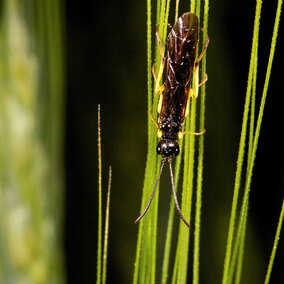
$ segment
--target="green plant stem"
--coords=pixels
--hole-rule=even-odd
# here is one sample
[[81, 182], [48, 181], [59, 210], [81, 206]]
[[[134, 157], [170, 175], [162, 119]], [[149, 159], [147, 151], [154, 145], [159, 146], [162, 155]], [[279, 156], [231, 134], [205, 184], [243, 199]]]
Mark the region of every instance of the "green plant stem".
[[101, 263], [102, 255], [102, 203], [102, 168], [101, 147], [101, 132], [100, 111], [100, 105], [98, 105], [98, 229], [97, 254], [97, 279], [96, 283], [99, 284], [101, 283], [101, 271], [102, 267]]
[[[184, 160], [183, 179], [182, 196], [181, 209], [184, 216], [190, 225], [190, 220], [192, 204], [193, 182], [194, 175], [195, 151], [195, 139], [194, 135], [186, 135], [184, 145]], [[186, 228], [182, 222], [180, 222], [177, 247], [176, 254], [172, 283], [186, 283], [187, 279], [188, 254], [189, 248], [189, 241], [190, 231]], [[186, 120], [185, 125], [185, 130], [193, 132], [195, 131], [196, 117], [196, 101], [191, 99], [190, 104], [190, 118]], [[191, 12], [195, 4], [195, 1], [191, 1]]]
[[[248, 206], [248, 204], [245, 209], [245, 212], [244, 225], [243, 225], [240, 237], [240, 243], [238, 253], [237, 266], [236, 271], [236, 275], [235, 284], [236, 284], [240, 283], [241, 279], [241, 275], [242, 269], [243, 259], [245, 242], [246, 226], [247, 222]], [[232, 275], [233, 277], [233, 274]]]
[[[147, 0], [147, 98], [148, 106], [147, 110], [148, 114], [152, 111], [152, 92], [153, 94], [152, 85], [152, 71], [151, 73], [152, 65], [152, 50], [151, 46], [152, 44], [151, 35], [152, 37], [151, 28], [151, 0]], [[150, 133], [152, 129], [151, 120], [148, 116], [148, 133]], [[148, 146], [150, 143], [150, 134], [148, 137]]]
[[[244, 245], [246, 228], [246, 220], [248, 212], [248, 204], [245, 204], [243, 198], [242, 204], [242, 208], [247, 207], [243, 210], [245, 210], [245, 223], [243, 227], [238, 230], [234, 245], [232, 256], [232, 261], [231, 259], [229, 274], [228, 283], [231, 283], [232, 281], [236, 263], [238, 264], [236, 276], [236, 282], [240, 281], [242, 268], [242, 261], [244, 249]], [[246, 175], [246, 181], [248, 177], [249, 167], [251, 158], [253, 145], [254, 133], [255, 109], [256, 86], [257, 76], [257, 63], [258, 43], [256, 43], [255, 51], [253, 57], [252, 61], [254, 65], [253, 69], [252, 80], [251, 98], [250, 117], [249, 135], [248, 144], [247, 164]]]
[[278, 223], [276, 232], [275, 237], [271, 254], [268, 266], [267, 271], [265, 278], [264, 284], [268, 284], [269, 282], [272, 269], [278, 244], [278, 242], [280, 238], [280, 234], [283, 222], [284, 210], [284, 198], [283, 200], [282, 207]]
[[[182, 202], [181, 209], [184, 216], [190, 225], [190, 219], [192, 204], [193, 183], [194, 171], [194, 167], [195, 139], [194, 135], [186, 135], [189, 137], [185, 137], [184, 158], [184, 172], [183, 181], [182, 198]], [[178, 246], [176, 258], [178, 263], [177, 270], [177, 283], [186, 283], [187, 275], [188, 254], [189, 248], [189, 238], [190, 232], [188, 228], [180, 221], [178, 240]], [[196, 101], [192, 99], [190, 110], [190, 120], [186, 122], [186, 132], [189, 128], [193, 132], [195, 131]]]
[[[158, 27], [158, 33], [162, 44], [164, 47], [165, 37], [165, 31], [163, 30], [167, 30], [167, 27], [165, 27], [166, 9], [166, 5], [167, 1], [165, 0], [161, 0], [161, 6], [159, 22]], [[159, 64], [163, 55], [164, 54], [160, 54], [158, 44], [156, 44], [156, 59], [155, 57], [157, 64], [156, 69], [159, 68]], [[157, 97], [155, 93], [153, 98]], [[164, 49], [163, 50], [164, 52]], [[157, 70], [156, 71], [157, 73]]]
[[[151, 71], [152, 65], [152, 54], [151, 47], [152, 43], [151, 36], [152, 36], [151, 31], [151, 0], [147, 0], [147, 93], [148, 109], [147, 114], [152, 111], [152, 92], [153, 94], [152, 87], [152, 75]], [[136, 253], [135, 263], [134, 268], [133, 283], [138, 283], [138, 279], [140, 263], [141, 251], [142, 242], [143, 222], [138, 226], [138, 233]], [[153, 130], [152, 123], [150, 118], [148, 115], [148, 153], [149, 153], [154, 133], [153, 134]], [[145, 180], [148, 173], [149, 164], [151, 160], [148, 154], [147, 159], [145, 174]], [[141, 210], [142, 210], [145, 203], [145, 198], [144, 194], [142, 195]]]
[[190, 11], [191, 13], [195, 13], [196, 11], [196, 1], [195, 0], [191, 0], [190, 3]]
[[[173, 223], [175, 210], [175, 206], [173, 197], [172, 195], [170, 203], [170, 207], [168, 221], [165, 244], [163, 261], [162, 272], [161, 283], [165, 284], [166, 282], [167, 284], [167, 280], [169, 273], [169, 259], [170, 255], [171, 243], [173, 231]], [[175, 164], [175, 174], [174, 172], [175, 180], [175, 186], [176, 190], [178, 189], [178, 185], [179, 175], [181, 163], [182, 155], [183, 141], [181, 141], [180, 146], [181, 152], [180, 154], [177, 158]]]
[[[150, 209], [147, 214], [139, 223], [138, 236], [136, 254], [135, 266], [134, 270], [133, 283], [155, 283], [156, 273], [156, 244], [157, 226], [158, 200], [159, 190], [158, 187]], [[141, 212], [143, 211], [154, 188], [160, 164], [160, 159], [158, 159], [155, 149], [157, 140], [156, 129], [154, 124], [148, 115], [148, 149], [142, 198], [141, 207]], [[151, 51], [152, 44], [151, 39], [151, 1], [149, 0], [147, 2], [147, 58], [148, 96], [148, 112], [151, 112], [155, 121], [157, 118], [157, 114], [156, 110], [159, 96], [153, 93], [152, 82], [152, 75], [151, 71], [152, 67], [151, 58], [152, 58]], [[160, 17], [155, 21], [158, 23], [159, 31], [159, 35], [161, 39], [162, 45], [164, 45], [163, 35], [166, 28], [166, 19], [168, 18], [169, 2], [163, 0], [158, 1], [157, 14]], [[155, 63], [160, 62], [161, 58], [160, 51], [155, 44]]]
[[[252, 175], [257, 148], [260, 132], [264, 110], [269, 82], [271, 71], [275, 50], [278, 31], [282, 5], [283, 1], [279, 0], [277, 6], [275, 21], [274, 25], [270, 51], [265, 80], [261, 101], [258, 116], [256, 127], [253, 144], [251, 159], [248, 170], [248, 176], [245, 187], [244, 200], [244, 204], [248, 204], [248, 200]], [[245, 206], [241, 209], [240, 222], [240, 227], [241, 227], [245, 217]]]
[[[232, 260], [230, 267], [230, 272], [229, 281], [231, 282], [233, 278], [233, 273], [235, 269], [235, 264], [237, 260], [236, 277], [235, 284], [240, 283], [241, 277], [243, 257], [244, 252], [245, 240], [246, 229], [248, 209], [248, 204], [244, 204], [244, 200], [242, 203], [242, 207], [245, 206], [245, 213], [244, 224], [240, 231], [238, 231], [234, 248]], [[249, 132], [248, 147], [246, 176], [246, 180], [248, 178], [249, 166], [252, 155], [253, 142], [254, 138], [254, 133], [255, 111], [256, 85], [257, 77], [258, 55], [257, 57], [258, 51], [258, 43], [257, 41], [254, 58], [253, 82], [251, 98], [250, 117], [250, 125]]]
[[[196, 201], [195, 221], [194, 232], [194, 244], [193, 267], [193, 284], [199, 284], [199, 274], [200, 242], [201, 218], [202, 194], [203, 169], [204, 147], [204, 136], [202, 135], [199, 139], [198, 165], [197, 168], [197, 178]], [[200, 131], [203, 131], [205, 127], [205, 85], [201, 86], [200, 111]], [[203, 46], [205, 43], [207, 38], [208, 22], [209, 0], [205, 0], [204, 5], [203, 35]], [[202, 59], [201, 77], [204, 78], [206, 71], [206, 52]]]
[[245, 145], [246, 134], [247, 130], [247, 124], [251, 93], [252, 79], [254, 67], [254, 56], [256, 48], [256, 45], [258, 41], [259, 27], [262, 0], [257, 0], [255, 17], [253, 37], [251, 56], [249, 71], [248, 80], [244, 110], [240, 141], [239, 148], [236, 173], [234, 189], [232, 205], [230, 221], [229, 226], [228, 235], [224, 265], [222, 284], [228, 284], [229, 270], [230, 264], [232, 251], [233, 239], [235, 223], [236, 214], [239, 192], [241, 180], [241, 176], [243, 161]]
[[168, 16], [169, 16], [170, 2], [172, 1], [168, 0], [167, 0], [166, 9], [165, 17], [164, 21], [164, 25], [163, 36], [162, 38], [163, 42], [167, 42], [166, 41], [168, 30]]
[[179, 12], [179, 2], [181, 1], [177, 0], [176, 0], [175, 15], [175, 21], [176, 23], [178, 18]]
[[110, 202], [111, 185], [112, 181], [112, 169], [110, 165], [109, 170], [108, 188], [107, 195], [106, 210], [105, 217], [105, 221], [104, 238], [103, 257], [102, 276], [102, 284], [105, 284], [106, 282], [107, 263], [108, 242], [109, 224], [109, 220]]
[[[282, 4], [282, 0], [279, 0], [278, 3], [276, 13], [275, 21], [274, 25], [270, 51], [265, 80], [259, 110], [255, 133], [253, 143], [251, 154], [251, 158], [249, 162], [246, 181], [245, 186], [243, 202], [242, 206], [241, 211], [238, 230], [236, 242], [238, 242], [241, 234], [242, 228], [246, 222], [246, 216], [247, 216], [246, 212], [248, 204], [248, 201], [253, 170], [256, 153], [260, 132], [262, 120], [267, 93], [271, 71], [275, 50], [277, 36], [279, 25]], [[260, 10], [259, 13], [260, 15]]]

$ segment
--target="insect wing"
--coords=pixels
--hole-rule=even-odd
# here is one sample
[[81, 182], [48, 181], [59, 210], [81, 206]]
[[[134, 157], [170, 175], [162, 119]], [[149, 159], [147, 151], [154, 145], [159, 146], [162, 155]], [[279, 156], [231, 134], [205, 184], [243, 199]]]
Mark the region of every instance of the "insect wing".
[[167, 38], [167, 71], [164, 85], [163, 98], [159, 119], [159, 128], [169, 137], [175, 137], [182, 127], [184, 120], [186, 106], [188, 99], [188, 93], [192, 76], [196, 54], [196, 50], [198, 41], [198, 20], [197, 16], [191, 13], [184, 13], [178, 20], [173, 27]]
[[168, 75], [173, 76], [176, 81], [186, 87], [191, 79], [195, 60], [196, 55], [196, 51], [198, 40], [198, 19], [196, 15], [191, 13], [184, 13], [178, 20], [169, 34], [167, 42], [168, 58]]

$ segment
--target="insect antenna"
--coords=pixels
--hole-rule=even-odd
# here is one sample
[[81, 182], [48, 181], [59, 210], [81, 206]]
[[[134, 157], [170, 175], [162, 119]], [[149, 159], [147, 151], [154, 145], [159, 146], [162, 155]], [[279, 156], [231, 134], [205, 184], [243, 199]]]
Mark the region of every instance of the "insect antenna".
[[150, 206], [154, 196], [160, 180], [161, 175], [164, 165], [166, 158], [163, 157], [161, 163], [160, 170], [155, 186], [150, 198], [146, 207], [139, 217], [135, 220], [135, 223], [139, 222], [143, 217], [146, 213]]
[[173, 173], [172, 166], [172, 159], [170, 158], [168, 158], [169, 167], [170, 171], [170, 176], [172, 188], [175, 204], [177, 210], [179, 215], [180, 215], [180, 217], [187, 227], [190, 228], [190, 225], [189, 224], [185, 219], [181, 212], [181, 211], [178, 201], [175, 189]]

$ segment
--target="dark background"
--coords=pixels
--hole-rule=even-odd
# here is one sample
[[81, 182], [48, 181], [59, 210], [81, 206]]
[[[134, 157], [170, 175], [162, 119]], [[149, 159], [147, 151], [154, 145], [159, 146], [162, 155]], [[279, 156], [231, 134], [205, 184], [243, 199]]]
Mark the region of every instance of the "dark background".
[[[108, 269], [108, 283], [130, 283], [132, 279], [136, 245], [137, 227], [133, 223], [139, 212], [146, 157], [147, 139], [146, 22], [146, 1], [98, 1], [91, 5], [66, 0], [66, 72], [67, 86], [66, 127], [66, 182], [67, 186], [65, 242], [68, 283], [94, 283], [96, 275], [97, 209], [97, 105], [101, 104], [103, 177], [104, 202], [107, 185], [108, 166], [112, 165], [113, 175], [111, 201]], [[255, 7], [255, 1], [236, 0], [232, 1], [210, 1], [209, 20], [210, 45], [207, 54], [208, 74], [206, 108], [206, 127], [201, 241], [201, 283], [220, 283], [222, 273], [236, 166], [237, 155], [247, 81]], [[262, 283], [265, 275], [284, 194], [283, 161], [283, 83], [283, 32], [281, 22], [259, 143], [251, 190], [245, 260], [242, 283]], [[276, 1], [263, 1], [259, 45], [258, 102], [262, 91], [276, 9]], [[283, 239], [280, 240], [270, 283], [284, 283], [284, 248]], [[166, 212], [169, 198], [168, 181], [166, 175], [162, 180], [160, 210]], [[165, 220], [161, 216], [161, 225], [158, 231], [158, 247], [161, 254]], [[180, 2], [180, 14], [189, 10], [184, 1]], [[174, 15], [174, 2], [172, 2], [171, 15]]]

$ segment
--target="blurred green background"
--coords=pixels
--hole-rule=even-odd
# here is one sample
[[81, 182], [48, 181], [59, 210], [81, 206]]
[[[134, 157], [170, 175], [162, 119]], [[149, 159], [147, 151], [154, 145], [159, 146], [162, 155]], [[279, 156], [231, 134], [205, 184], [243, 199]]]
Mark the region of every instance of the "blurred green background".
[[[92, 3], [73, 1], [32, 1], [2, 0], [0, 6], [0, 132], [1, 150], [0, 163], [0, 280], [5, 279], [7, 283], [63, 283], [65, 277], [68, 283], [94, 283], [96, 277], [97, 215], [97, 104], [101, 105], [103, 177], [104, 202], [106, 197], [108, 165], [112, 165], [113, 177], [111, 198], [108, 267], [108, 283], [130, 283], [132, 278], [136, 245], [137, 227], [133, 222], [139, 214], [147, 145], [146, 1], [97, 1]], [[207, 53], [207, 71], [209, 79], [207, 83], [205, 152], [201, 242], [201, 283], [219, 283], [222, 273], [233, 188], [252, 37], [255, 2], [215, 0], [210, 2], [209, 25], [210, 44]], [[242, 283], [263, 283], [284, 194], [284, 160], [282, 127], [283, 119], [282, 111], [283, 101], [283, 29], [280, 24], [279, 34], [251, 190], [247, 239]], [[263, 85], [276, 7], [276, 3], [264, 1], [262, 11], [259, 47], [258, 94], [260, 98]], [[161, 182], [158, 237], [158, 255], [162, 254], [163, 244], [170, 193], [169, 178], [165, 172]], [[281, 238], [272, 273], [271, 283], [284, 283], [284, 244]], [[13, 72], [13, 65], [23, 61], [23, 71], [18, 79]], [[19, 244], [25, 252], [25, 258], [18, 258], [13, 255]], [[189, 1], [180, 1], [180, 14], [189, 10]], [[173, 1], [169, 21], [173, 23], [175, 5]], [[33, 128], [25, 124], [29, 118], [32, 122]], [[28, 227], [25, 215], [20, 212], [28, 212]], [[18, 220], [11, 219], [17, 212]], [[42, 237], [35, 239], [31, 234]], [[20, 154], [25, 155], [23, 163]]]

